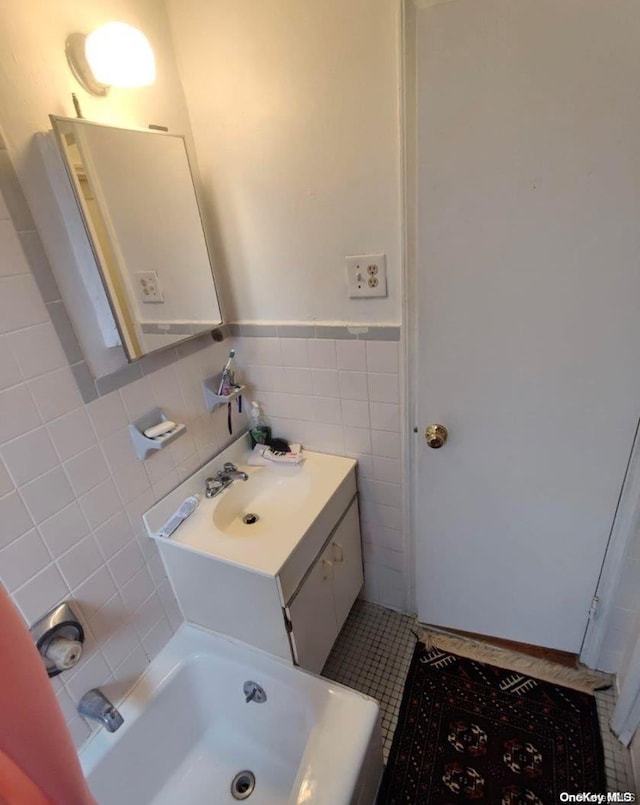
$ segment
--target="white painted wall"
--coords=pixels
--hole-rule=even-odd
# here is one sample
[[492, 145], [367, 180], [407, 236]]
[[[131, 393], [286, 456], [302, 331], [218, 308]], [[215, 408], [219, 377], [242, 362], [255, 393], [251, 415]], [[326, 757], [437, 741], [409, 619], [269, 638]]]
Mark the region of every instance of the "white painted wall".
[[[401, 319], [398, 84], [399, 80], [398, 27], [399, 4], [394, 0], [324, 0], [320, 3], [279, 0], [190, 0], [187, 11], [182, 0], [167, 0], [180, 74], [185, 88], [204, 188], [206, 207], [216, 233], [215, 254], [224, 270], [232, 321], [359, 321], [398, 323]], [[344, 255], [383, 251], [388, 256], [389, 298], [378, 300], [349, 300], [346, 294]]]

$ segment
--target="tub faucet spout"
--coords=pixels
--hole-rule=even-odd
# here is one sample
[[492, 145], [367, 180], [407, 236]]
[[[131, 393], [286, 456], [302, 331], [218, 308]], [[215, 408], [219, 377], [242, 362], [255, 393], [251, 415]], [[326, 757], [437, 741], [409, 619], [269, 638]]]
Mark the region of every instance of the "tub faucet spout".
[[78, 710], [79, 714], [88, 718], [99, 722], [110, 732], [114, 732], [123, 724], [124, 720], [119, 711], [99, 689], [94, 688], [83, 695], [78, 705]]

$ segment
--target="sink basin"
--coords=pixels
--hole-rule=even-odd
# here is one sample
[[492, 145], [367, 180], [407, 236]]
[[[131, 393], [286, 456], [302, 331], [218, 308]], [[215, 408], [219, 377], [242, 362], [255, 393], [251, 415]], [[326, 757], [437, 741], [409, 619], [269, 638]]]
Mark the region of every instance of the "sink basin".
[[282, 529], [288, 520], [308, 506], [311, 489], [311, 473], [305, 472], [304, 465], [277, 467], [275, 472], [266, 467], [253, 468], [244, 466], [240, 468], [249, 474], [249, 481], [236, 481], [221, 494], [213, 507], [213, 524], [216, 529], [226, 535], [241, 538], [265, 537], [277, 529]]

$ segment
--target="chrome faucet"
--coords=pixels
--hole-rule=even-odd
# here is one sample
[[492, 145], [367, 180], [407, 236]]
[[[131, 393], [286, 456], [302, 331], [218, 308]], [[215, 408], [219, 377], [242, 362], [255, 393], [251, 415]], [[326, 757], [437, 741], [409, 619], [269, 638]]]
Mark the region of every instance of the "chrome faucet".
[[123, 724], [124, 720], [122, 716], [118, 710], [98, 688], [95, 688], [90, 690], [82, 696], [78, 705], [78, 710], [79, 714], [88, 718], [99, 722], [110, 732], [115, 732]]
[[222, 470], [218, 471], [214, 477], [206, 479], [206, 486], [205, 493], [207, 498], [213, 498], [219, 494], [236, 480], [248, 481], [248, 476], [246, 472], [238, 470], [234, 464], [227, 462], [224, 465]]

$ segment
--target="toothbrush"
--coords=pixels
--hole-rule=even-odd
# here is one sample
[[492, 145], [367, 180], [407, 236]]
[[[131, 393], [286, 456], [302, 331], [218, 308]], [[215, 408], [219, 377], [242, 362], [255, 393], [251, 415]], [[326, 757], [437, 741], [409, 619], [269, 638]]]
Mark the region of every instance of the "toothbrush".
[[231, 375], [233, 359], [235, 355], [235, 350], [231, 348], [228, 359], [223, 369], [217, 395], [223, 396], [224, 387], [230, 388], [232, 385], [232, 380]]
[[198, 506], [199, 502], [199, 495], [196, 494], [185, 499], [181, 505], [165, 523], [158, 534], [158, 536], [168, 538], [172, 535], [181, 524], [185, 520], [193, 513]]

